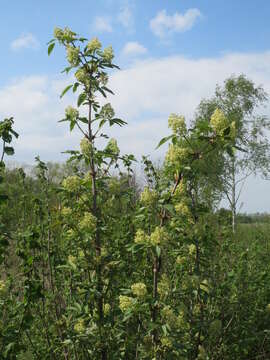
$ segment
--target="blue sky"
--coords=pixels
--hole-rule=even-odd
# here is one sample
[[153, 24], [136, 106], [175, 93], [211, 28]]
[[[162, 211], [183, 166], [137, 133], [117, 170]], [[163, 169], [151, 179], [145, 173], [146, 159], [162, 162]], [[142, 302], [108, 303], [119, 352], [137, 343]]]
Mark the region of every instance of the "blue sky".
[[[150, 154], [154, 159], [162, 158], [163, 152], [155, 152], [154, 149], [159, 139], [167, 134], [167, 118], [170, 113], [174, 112], [185, 115], [189, 122], [201, 99], [212, 95], [217, 83], [221, 84], [230, 75], [244, 73], [256, 83], [262, 85], [270, 94], [270, 28], [268, 24], [270, 16], [270, 2], [266, 0], [239, 0], [235, 1], [199, 0], [163, 0], [140, 1], [125, 0], [73, 1], [68, 0], [44, 1], [25, 0], [5, 2], [1, 9], [0, 18], [1, 49], [0, 66], [0, 118], [13, 115], [21, 138], [16, 143], [16, 161], [28, 163], [33, 163], [34, 158], [38, 153], [42, 159], [60, 161], [64, 159], [60, 152], [66, 149], [78, 146], [79, 135], [75, 133], [70, 135], [67, 129], [57, 122], [62, 116], [65, 106], [75, 100], [68, 96], [63, 100], [59, 100], [59, 93], [68, 81], [60, 72], [65, 65], [65, 56], [63, 50], [58, 49], [48, 58], [46, 44], [51, 38], [55, 26], [62, 27], [66, 26], [86, 37], [98, 36], [104, 46], [112, 45], [116, 54], [115, 62], [120, 65], [121, 71], [112, 74], [111, 86], [117, 94], [111, 101], [118, 115], [128, 121], [128, 126], [124, 129], [113, 131], [112, 135], [116, 137], [124, 152], [134, 152], [138, 158], [143, 154]], [[252, 178], [247, 185], [247, 193], [252, 196], [243, 197], [244, 205], [243, 209], [249, 211], [266, 210], [270, 211], [270, 203], [263, 194], [269, 190], [270, 184]], [[270, 107], [267, 106], [263, 113], [270, 116]]]
[[[58, 69], [62, 62], [60, 57], [51, 61], [45, 56], [46, 42], [50, 39], [54, 26], [68, 26], [80, 33], [90, 37], [96, 35], [106, 44], [112, 44], [117, 55], [121, 50], [127, 41], [137, 41], [147, 48], [150, 55], [156, 57], [180, 54], [193, 58], [217, 56], [225, 52], [250, 52], [263, 51], [267, 49], [270, 36], [270, 28], [268, 24], [270, 13], [270, 2], [266, 0], [255, 1], [251, 0], [226, 1], [206, 0], [197, 1], [187, 0], [169, 0], [135, 1], [107, 0], [91, 1], [77, 0], [76, 2], [68, 0], [49, 1], [41, 1], [25, 0], [4, 2], [0, 16], [1, 40], [2, 53], [0, 60], [0, 80], [2, 84], [11, 76], [44, 72], [52, 73]], [[169, 16], [177, 13], [184, 14], [187, 10], [193, 8], [198, 9], [201, 14], [189, 31], [181, 32], [175, 32], [161, 41], [151, 30], [149, 23], [161, 10], [165, 10]], [[14, 53], [10, 49], [10, 43], [23, 34], [32, 33], [40, 44], [40, 51], [22, 51]], [[97, 31], [94, 25], [96, 17], [102, 17], [110, 24], [112, 31]], [[124, 10], [130, 12], [129, 26], [124, 26], [117, 19]]]

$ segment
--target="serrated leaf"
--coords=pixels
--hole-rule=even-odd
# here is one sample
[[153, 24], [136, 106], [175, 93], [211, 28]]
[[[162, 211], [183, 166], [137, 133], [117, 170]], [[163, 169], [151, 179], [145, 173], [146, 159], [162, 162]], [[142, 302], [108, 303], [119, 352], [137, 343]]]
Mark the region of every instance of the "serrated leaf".
[[174, 135], [172, 135], [162, 138], [156, 148], [157, 149], [165, 143], [172, 138], [173, 138]]
[[84, 104], [82, 103], [86, 100], [87, 96], [85, 93], [82, 93], [78, 96], [77, 105], [79, 108], [81, 104]]
[[71, 132], [74, 128], [76, 123], [76, 121], [70, 121], [70, 130]]
[[71, 89], [73, 85], [71, 84], [72, 85], [68, 85], [62, 92], [60, 96], [61, 99], [70, 89]]
[[48, 47], [48, 56], [50, 56], [50, 55], [53, 50], [55, 46], [55, 42], [54, 42], [50, 43], [50, 45]]

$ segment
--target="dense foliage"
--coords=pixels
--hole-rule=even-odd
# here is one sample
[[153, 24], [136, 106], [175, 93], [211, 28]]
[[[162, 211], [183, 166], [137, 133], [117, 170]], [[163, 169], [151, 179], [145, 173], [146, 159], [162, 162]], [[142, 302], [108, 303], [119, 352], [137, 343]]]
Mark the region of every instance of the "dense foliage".
[[[4, 170], [4, 154], [12, 155], [14, 149], [8, 145], [17, 134], [12, 128], [14, 120], [8, 119], [0, 123], [0, 137], [4, 144], [1, 162], [0, 247], [0, 359], [95, 359], [99, 360], [140, 359], [268, 359], [270, 352], [269, 334], [270, 328], [270, 261], [268, 225], [255, 227], [240, 225], [235, 234], [231, 232], [230, 215], [225, 211], [215, 212], [216, 190], [209, 183], [208, 164], [215, 158], [235, 155], [235, 130], [222, 108], [216, 107], [209, 117], [202, 118], [189, 130], [183, 117], [173, 114], [169, 117], [170, 136], [161, 140], [159, 146], [170, 142], [162, 169], [157, 169], [146, 156], [142, 161], [148, 185], [140, 191], [132, 173], [133, 155], [122, 155], [116, 141], [105, 134], [106, 127], [126, 125], [124, 121], [116, 117], [111, 105], [103, 101], [113, 91], [108, 88], [108, 72], [117, 67], [113, 62], [113, 52], [111, 47], [103, 49], [98, 39], [87, 40], [68, 29], [57, 28], [48, 49], [50, 55], [56, 43], [65, 47], [68, 64], [64, 72], [74, 72], [74, 82], [64, 89], [62, 96], [71, 89], [78, 94], [77, 107], [68, 107], [61, 122], [68, 122], [71, 132], [76, 126], [81, 133], [80, 151], [69, 150], [70, 158], [66, 167], [54, 167], [36, 158], [35, 175], [26, 174], [23, 169]], [[215, 175], [220, 176], [223, 161]]]

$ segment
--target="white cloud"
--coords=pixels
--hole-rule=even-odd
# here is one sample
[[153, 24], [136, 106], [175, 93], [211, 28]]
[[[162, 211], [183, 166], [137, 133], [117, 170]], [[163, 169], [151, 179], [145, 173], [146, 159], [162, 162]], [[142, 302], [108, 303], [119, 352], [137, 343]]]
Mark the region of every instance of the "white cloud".
[[111, 19], [109, 17], [105, 16], [97, 16], [94, 21], [93, 26], [96, 31], [101, 32], [112, 32], [113, 30], [111, 23]]
[[167, 35], [176, 32], [184, 32], [191, 29], [195, 23], [198, 18], [202, 16], [200, 11], [196, 8], [189, 9], [183, 14], [177, 12], [172, 15], [167, 15], [166, 10], [159, 11], [155, 18], [151, 19], [150, 23], [150, 27], [153, 33], [158, 37], [163, 38]]
[[27, 33], [20, 35], [18, 38], [11, 42], [10, 47], [13, 51], [17, 51], [23, 49], [35, 49], [39, 48], [40, 44], [36, 37], [31, 33]]
[[133, 56], [142, 55], [146, 53], [147, 53], [147, 49], [141, 44], [135, 41], [133, 42], [127, 42], [122, 51], [122, 54], [128, 56]]
[[157, 114], [164, 117], [164, 122], [170, 112], [176, 112], [191, 117], [195, 109], [202, 98], [212, 96], [215, 90], [216, 82], [220, 84], [233, 73], [237, 75], [243, 73], [245, 74], [258, 84], [262, 84], [268, 92], [270, 89], [270, 70], [268, 65], [270, 60], [270, 52], [254, 54], [230, 54], [215, 58], [191, 59], [179, 56], [175, 56], [158, 59], [150, 59], [138, 62], [134, 64], [129, 68], [113, 74], [110, 85], [117, 95], [113, 99], [117, 111], [129, 119], [134, 119], [141, 118], [143, 113], [152, 114]]
[[0, 119], [7, 117], [13, 116], [15, 121], [14, 129], [19, 133], [19, 138], [15, 143], [15, 160], [32, 163], [34, 158], [38, 153], [45, 159], [61, 159], [60, 152], [65, 150], [69, 141], [68, 132], [64, 126], [58, 126], [57, 121], [63, 118], [64, 109], [70, 98], [64, 99], [60, 101], [59, 96], [60, 90], [66, 86], [66, 80], [50, 79], [45, 76], [30, 76], [15, 79], [0, 90]]
[[[139, 159], [142, 154], [150, 154], [156, 159], [162, 156], [166, 148], [162, 147], [158, 152], [154, 150], [159, 140], [168, 134], [167, 125], [167, 120], [170, 113], [174, 112], [185, 115], [188, 121], [191, 119], [197, 106], [202, 98], [207, 98], [213, 95], [216, 83], [222, 84], [224, 80], [232, 74], [238, 75], [244, 73], [257, 84], [262, 86], [270, 93], [270, 52], [246, 54], [237, 53], [224, 55], [216, 58], [189, 59], [179, 56], [167, 57], [159, 59], [150, 59], [134, 63], [127, 69], [113, 72], [109, 86], [117, 94], [110, 99], [117, 115], [127, 121], [128, 125], [122, 128], [116, 127], [110, 129], [110, 133], [119, 140], [119, 145], [123, 152], [134, 153]], [[80, 136], [75, 132], [70, 135], [66, 123], [56, 123], [63, 117], [65, 105], [74, 102], [71, 93], [59, 100], [60, 91], [69, 83], [67, 78], [55, 79], [44, 76], [32, 76], [13, 80], [0, 90], [0, 119], [7, 116], [14, 116], [15, 122], [15, 129], [19, 132], [20, 137], [15, 146], [16, 156], [11, 158], [22, 162], [33, 162], [34, 157], [40, 153], [42, 160], [64, 160], [60, 152], [67, 149], [78, 148]], [[244, 197], [246, 205], [243, 209], [247, 211], [270, 210], [268, 198], [263, 195], [267, 185], [257, 180], [251, 185], [258, 190], [249, 193], [249, 186], [245, 193], [254, 194], [250, 198]], [[270, 115], [269, 105], [263, 112]]]
[[132, 28], [134, 24], [134, 21], [132, 13], [129, 7], [128, 6], [124, 6], [120, 11], [118, 15], [118, 20], [122, 25], [123, 26], [127, 28]]

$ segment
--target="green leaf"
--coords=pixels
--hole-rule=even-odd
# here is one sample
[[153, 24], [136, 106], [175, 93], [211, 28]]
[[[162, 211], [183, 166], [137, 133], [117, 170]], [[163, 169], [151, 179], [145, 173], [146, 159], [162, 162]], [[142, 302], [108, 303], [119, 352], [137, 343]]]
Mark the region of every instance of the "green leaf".
[[69, 90], [70, 90], [73, 85], [68, 85], [63, 91], [60, 96], [61, 99]]
[[242, 152], [243, 152], [247, 153], [248, 151], [236, 145], [234, 145], [233, 148], [234, 148]]
[[5, 154], [9, 155], [13, 155], [14, 153], [14, 148], [13, 147], [5, 146], [4, 149]]
[[105, 124], [106, 120], [102, 119], [99, 124], [99, 129]]
[[169, 335], [168, 334], [167, 327], [166, 325], [162, 325], [162, 329], [165, 336]]
[[53, 50], [55, 46], [55, 42], [54, 42], [50, 43], [50, 45], [48, 47], [48, 57], [50, 55]]
[[156, 148], [157, 149], [169, 140], [175, 136], [173, 135], [172, 135], [162, 138]]
[[161, 252], [161, 250], [159, 246], [156, 246], [156, 253], [158, 258], [160, 258]]
[[175, 212], [174, 206], [171, 204], [168, 204], [164, 205], [164, 207], [169, 213], [173, 215]]
[[79, 117], [78, 120], [79, 121], [83, 123], [88, 124], [88, 119], [85, 117]]
[[230, 134], [230, 126], [226, 128], [223, 130], [223, 135], [226, 136]]
[[10, 129], [10, 133], [12, 133], [17, 139], [19, 136], [19, 134], [12, 129]]
[[75, 93], [76, 92], [79, 85], [80, 85], [77, 81], [73, 86], [73, 93]]
[[104, 97], [106, 98], [107, 96], [105, 92], [102, 88], [98, 88], [98, 90], [103, 96]]
[[0, 194], [0, 201], [6, 201], [8, 198], [8, 196], [4, 194]]
[[62, 73], [66, 72], [66, 74], [70, 73], [68, 72], [74, 67], [70, 66], [68, 67], [67, 67], [63, 70], [60, 72]]
[[114, 119], [109, 120], [110, 127], [111, 126], [115, 124], [120, 125], [118, 126], [122, 126], [128, 123], [126, 122], [121, 119], [117, 118], [112, 118]]
[[16, 344], [13, 342], [12, 342], [8, 344], [5, 349], [4, 354], [5, 359], [9, 353]]
[[76, 123], [76, 121], [70, 121], [70, 130], [71, 132], [74, 128]]
[[113, 96], [114, 94], [114, 92], [105, 86], [102, 87], [103, 90], [108, 92], [112, 94]]
[[77, 104], [78, 108], [81, 104], [84, 104], [82, 103], [86, 100], [87, 96], [85, 93], [81, 93], [78, 97]]
[[209, 288], [208, 284], [204, 283], [201, 283], [200, 285], [200, 289], [206, 293], [209, 294]]
[[234, 155], [232, 147], [228, 145], [226, 148], [226, 151], [229, 155], [230, 156], [232, 157]]

